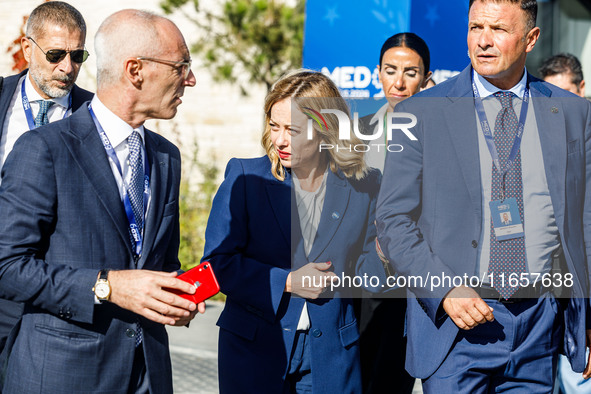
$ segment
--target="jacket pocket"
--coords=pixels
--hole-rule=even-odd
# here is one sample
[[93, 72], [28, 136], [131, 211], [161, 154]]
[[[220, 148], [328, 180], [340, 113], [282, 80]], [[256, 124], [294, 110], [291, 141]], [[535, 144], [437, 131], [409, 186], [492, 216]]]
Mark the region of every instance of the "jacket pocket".
[[40, 324], [35, 324], [35, 329], [40, 332], [48, 335], [69, 340], [80, 341], [94, 341], [98, 340], [98, 334], [77, 332], [65, 329], [57, 328], [44, 325]]
[[340, 328], [339, 331], [340, 338], [342, 345], [346, 348], [350, 346], [359, 340], [360, 335], [358, 330], [356, 320]]
[[580, 141], [578, 140], [572, 140], [574, 141], [569, 141], [567, 145], [567, 154], [570, 155], [574, 154], [579, 152], [580, 148], [579, 150]]
[[232, 310], [225, 309], [218, 320], [217, 325], [221, 328], [249, 341], [254, 341], [258, 326], [257, 318], [246, 312], [240, 313], [236, 308], [232, 308]]
[[178, 205], [176, 200], [166, 204], [164, 207], [162, 216], [164, 217], [172, 215], [179, 211], [178, 210]]

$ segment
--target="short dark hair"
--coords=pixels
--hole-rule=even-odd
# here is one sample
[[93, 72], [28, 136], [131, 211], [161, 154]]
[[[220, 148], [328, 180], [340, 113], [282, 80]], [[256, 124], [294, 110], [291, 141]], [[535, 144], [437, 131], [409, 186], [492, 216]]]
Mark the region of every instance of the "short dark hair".
[[65, 27], [70, 31], [74, 31], [78, 30], [86, 37], [86, 25], [84, 19], [79, 11], [69, 4], [61, 1], [50, 1], [41, 4], [32, 11], [28, 19], [26, 27], [26, 35], [30, 37], [37, 38], [44, 33], [46, 24], [52, 24]]
[[405, 47], [414, 50], [419, 55], [423, 62], [424, 68], [424, 76], [429, 72], [430, 62], [430, 54], [429, 49], [424, 40], [414, 33], [408, 32], [404, 32], [393, 35], [384, 42], [382, 46], [378, 63], [381, 68], [383, 57], [385, 52], [392, 48], [399, 47]]
[[561, 54], [554, 55], [544, 60], [538, 71], [542, 79], [545, 79], [546, 77], [558, 74], [564, 74], [571, 73], [571, 82], [576, 85], [579, 85], [584, 79], [580, 61], [573, 55], [569, 53], [559, 53]]
[[536, 0], [469, 0], [469, 10], [475, 1], [501, 3], [505, 2], [519, 5], [522, 10], [526, 12], [527, 18], [526, 27], [529, 32], [532, 29], [536, 26], [537, 13], [537, 9], [538, 9]]

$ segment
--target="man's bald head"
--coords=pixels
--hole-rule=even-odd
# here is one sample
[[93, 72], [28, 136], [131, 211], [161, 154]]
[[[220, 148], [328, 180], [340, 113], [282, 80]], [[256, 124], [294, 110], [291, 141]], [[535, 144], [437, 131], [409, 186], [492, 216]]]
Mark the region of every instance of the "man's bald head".
[[175, 116], [185, 88], [195, 86], [195, 77], [191, 70], [191, 58], [184, 37], [176, 25], [168, 19], [149, 12], [129, 9], [118, 12], [108, 17], [101, 25], [95, 37], [95, 47], [97, 55], [97, 96], [105, 106], [122, 119], [135, 128], [148, 119], [169, 119]]
[[124, 62], [126, 58], [144, 56], [157, 56], [163, 49], [162, 27], [170, 25], [176, 26], [168, 19], [147, 11], [127, 9], [115, 13], [108, 17], [100, 26], [95, 37], [95, 48], [97, 60], [97, 87], [111, 85], [120, 80], [124, 73]]

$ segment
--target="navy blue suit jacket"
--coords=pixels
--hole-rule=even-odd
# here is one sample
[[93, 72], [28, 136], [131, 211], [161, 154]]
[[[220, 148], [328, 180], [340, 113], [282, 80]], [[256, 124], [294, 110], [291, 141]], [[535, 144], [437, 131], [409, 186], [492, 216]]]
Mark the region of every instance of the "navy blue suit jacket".
[[[22, 304], [2, 299], [0, 299], [0, 316], [3, 316], [0, 320], [0, 352], [1, 352], [11, 329], [16, 324], [22, 313], [23, 308]], [[3, 80], [3, 84], [0, 96], [0, 140], [2, 137], [3, 127], [10, 104], [15, 93], [20, 87], [18, 81], [26, 74], [28, 70], [24, 70], [20, 74], [7, 77]], [[84, 102], [92, 99], [93, 93], [80, 88], [74, 84], [72, 91], [72, 112], [76, 111]]]
[[[365, 272], [384, 277], [383, 268], [376, 255], [374, 244], [375, 234], [374, 217], [380, 174], [374, 170], [361, 181], [348, 180], [342, 173], [328, 172], [325, 200], [317, 235], [307, 259], [304, 252], [297, 211], [292, 211], [291, 176], [282, 182], [272, 176], [268, 156], [255, 159], [232, 159], [227, 166], [225, 178], [214, 200], [207, 227], [204, 260], [210, 261], [219, 280], [221, 291], [227, 295], [226, 305], [218, 321], [220, 327], [219, 348], [220, 392], [225, 393], [283, 393], [288, 388], [284, 383], [298, 322], [305, 300], [283, 292], [292, 261], [296, 269], [310, 262], [331, 262], [337, 275]], [[359, 335], [349, 291], [345, 289], [329, 297], [307, 302], [311, 325], [310, 330], [313, 389], [315, 393], [353, 393], [361, 390], [358, 342]]]
[[[387, 155], [383, 184], [378, 201], [377, 216], [378, 236], [382, 249], [401, 275], [475, 275], [478, 256], [477, 242], [481, 237], [483, 224], [478, 133], [471, 83], [472, 68], [468, 67], [456, 77], [400, 103], [395, 110], [415, 114], [419, 122], [410, 130], [419, 140], [411, 142], [402, 132], [394, 132], [391, 143], [403, 144], [404, 151]], [[568, 269], [574, 276], [573, 296], [565, 311], [565, 333], [564, 350], [576, 371], [582, 371], [585, 363], [585, 323], [589, 292], [589, 257], [591, 250], [591, 170], [591, 128], [591, 106], [589, 102], [530, 76], [530, 88], [543, 155], [546, 177]], [[458, 331], [452, 320], [441, 314], [440, 306], [443, 298], [452, 287], [448, 285], [431, 288], [418, 286], [410, 288], [407, 316], [408, 349], [406, 368], [414, 377], [427, 378], [437, 369], [451, 348]]]
[[[83, 106], [70, 117], [25, 133], [16, 143], [2, 170], [3, 180], [0, 191], [0, 297], [25, 303], [25, 310], [19, 326], [11, 333], [3, 356], [8, 356], [7, 364], [1, 364], [5, 375], [4, 390], [9, 393], [16, 392], [38, 393], [63, 392], [127, 393], [135, 349], [135, 338], [131, 335], [138, 317], [143, 329], [143, 345], [152, 393], [172, 393], [172, 377], [167, 335], [163, 325], [154, 323], [108, 302], [95, 306], [93, 288], [99, 269], [106, 268], [121, 270], [135, 268], [128, 231], [128, 223], [106, 152], [87, 107]], [[146, 129], [145, 138], [146, 153], [151, 169], [151, 199], [146, 218], [143, 253], [137, 268], [164, 271], [179, 270], [178, 252], [179, 238], [178, 205], [180, 174], [180, 154], [174, 144]]]

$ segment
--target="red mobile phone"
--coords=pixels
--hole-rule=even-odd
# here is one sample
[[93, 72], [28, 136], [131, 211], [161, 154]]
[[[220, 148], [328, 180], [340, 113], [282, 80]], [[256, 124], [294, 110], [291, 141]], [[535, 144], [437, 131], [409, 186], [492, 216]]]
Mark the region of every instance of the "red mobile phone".
[[175, 289], [168, 289], [172, 292], [186, 299], [195, 303], [198, 303], [206, 300], [219, 292], [220, 288], [210, 263], [206, 261], [178, 276], [178, 279], [180, 279], [195, 286], [196, 290], [195, 294], [188, 294]]

